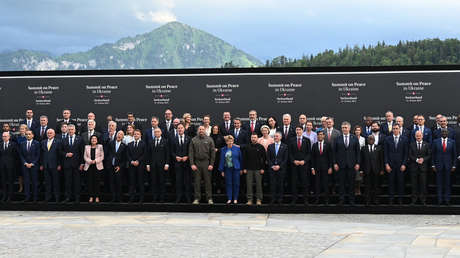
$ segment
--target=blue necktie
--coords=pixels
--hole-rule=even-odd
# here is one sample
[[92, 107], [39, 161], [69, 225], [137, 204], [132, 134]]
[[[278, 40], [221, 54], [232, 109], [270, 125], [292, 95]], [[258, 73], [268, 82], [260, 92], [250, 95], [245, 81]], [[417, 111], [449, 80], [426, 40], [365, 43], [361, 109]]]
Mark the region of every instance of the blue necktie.
[[279, 148], [279, 144], [275, 144], [275, 152], [276, 156], [277, 156]]

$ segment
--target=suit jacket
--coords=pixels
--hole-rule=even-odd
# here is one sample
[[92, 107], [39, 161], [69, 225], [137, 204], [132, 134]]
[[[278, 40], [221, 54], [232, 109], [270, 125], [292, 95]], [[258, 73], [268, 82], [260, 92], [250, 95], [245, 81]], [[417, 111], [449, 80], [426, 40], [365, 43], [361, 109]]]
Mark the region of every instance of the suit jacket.
[[[384, 135], [384, 134], [380, 132], [378, 136], [378, 143], [376, 138], [377, 145], [379, 145], [383, 147], [384, 146], [384, 142], [386, 137], [386, 135]], [[367, 143], [367, 138], [369, 135], [366, 138], [366, 145]]]
[[22, 143], [21, 144], [19, 148], [19, 154], [22, 166], [26, 163], [32, 163], [38, 169], [39, 164], [40, 160], [40, 155], [41, 145], [38, 141], [34, 140], [33, 139], [29, 150], [27, 150], [27, 141], [26, 141]]
[[230, 123], [229, 130], [227, 130], [225, 126], [225, 122], [222, 122], [219, 126], [219, 130], [223, 136], [230, 135], [234, 130], [234, 125], [232, 121], [230, 121]]
[[[80, 164], [84, 164], [83, 155], [84, 143], [81, 137], [76, 135], [75, 136], [71, 146], [70, 144], [69, 137], [65, 138], [62, 142], [61, 155], [63, 159], [62, 163], [64, 168], [78, 168]], [[73, 153], [73, 157], [66, 157], [67, 152], [68, 153]]]
[[[141, 122], [135, 121], [133, 122], [134, 128], [135, 129], [139, 129], [142, 133], [142, 127], [140, 123]], [[122, 130], [126, 133], [127, 128], [128, 124], [128, 121], [127, 123], [123, 125]], [[105, 131], [107, 131], [106, 129]]]
[[360, 164], [360, 146], [359, 141], [355, 135], [349, 134], [348, 147], [345, 146], [343, 134], [336, 138], [334, 145], [334, 164], [338, 164], [339, 168], [353, 168], [356, 164]]
[[16, 168], [19, 156], [18, 153], [18, 144], [10, 140], [8, 144], [8, 149], [7, 147], [4, 151], [4, 142], [1, 142], [0, 149], [0, 168], [7, 167], [5, 168], [11, 169]]
[[43, 140], [47, 139], [47, 133], [48, 129], [52, 129], [48, 126], [46, 126], [44, 132], [42, 136], [41, 133], [41, 127], [39, 124], [38, 127], [35, 128], [34, 133], [34, 139], [40, 142]]
[[333, 149], [335, 145], [335, 141], [341, 134], [341, 132], [333, 127], [331, 134], [331, 138], [330, 140], [328, 139], [327, 128], [322, 129], [324, 130], [325, 136], [324, 141], [327, 143], [331, 144], [331, 145]]
[[60, 140], [55, 138], [54, 138], [50, 148], [50, 150], [48, 150], [47, 143], [48, 143], [48, 139], [42, 140], [41, 145], [41, 164], [45, 169], [47, 168], [54, 169], [61, 165], [61, 155], [62, 151], [61, 150], [62, 146]]
[[[429, 143], [431, 146], [432, 142], [432, 138], [433, 138], [431, 129], [426, 126], [424, 126], [423, 133], [423, 141]], [[416, 141], [415, 138], [415, 133], [419, 130], [412, 130], [411, 133], [410, 141], [412, 142]]]
[[148, 154], [147, 164], [152, 165], [150, 166], [158, 165], [163, 167], [163, 166], [167, 164], [169, 165], [170, 163], [170, 151], [169, 146], [170, 146], [168, 141], [164, 136], [162, 136], [159, 143], [156, 147], [155, 144], [156, 139], [149, 145], [147, 147], [147, 156]]
[[302, 143], [299, 151], [297, 141], [297, 136], [294, 138], [292, 138], [288, 146], [289, 150], [289, 155], [288, 155], [290, 163], [293, 164], [295, 159], [296, 160], [304, 160], [305, 164], [303, 165], [309, 166], [310, 164], [309, 165], [311, 158], [311, 144], [309, 139], [305, 137], [301, 137], [302, 139]]
[[369, 145], [365, 145], [361, 150], [361, 160], [360, 167], [363, 172], [367, 174], [372, 172], [377, 173], [384, 170], [384, 150], [382, 145], [374, 145], [372, 153], [369, 149]]
[[314, 143], [311, 152], [312, 150], [312, 160], [311, 158], [312, 168], [313, 168], [317, 171], [323, 170], [321, 171], [323, 171], [333, 167], [333, 162], [334, 162], [332, 145], [323, 141], [323, 145], [322, 154], [320, 154], [319, 147], [319, 142]]
[[248, 135], [248, 131], [245, 130], [241, 128], [239, 130], [238, 138], [235, 133], [235, 129], [234, 128], [231, 132], [231, 135], [235, 138], [234, 143], [234, 144], [242, 146], [242, 147], [248, 144], [248, 139], [250, 139], [250, 137]]
[[171, 131], [172, 131], [174, 127], [172, 122], [173, 120], [172, 118], [170, 125], [169, 130], [168, 130], [166, 121], [161, 122], [159, 125], [159, 126], [162, 130], [163, 131], [163, 135], [164, 137], [166, 133], [168, 137]]
[[372, 134], [372, 132], [370, 128], [372, 127], [370, 126], [369, 125], [369, 130], [368, 132], [367, 127], [364, 123], [364, 125], [362, 125], [362, 131], [361, 136], [362, 136], [366, 138], [371, 134]]
[[[152, 127], [149, 127], [149, 128], [145, 130], [142, 136], [142, 140], [144, 141], [146, 145], [150, 145], [151, 144], [154, 137], [153, 130], [152, 132]], [[164, 129], [160, 127], [160, 128], [162, 132], [162, 137], [168, 137], [167, 133], [166, 135]]]
[[439, 138], [433, 141], [432, 152], [433, 166], [435, 166], [438, 171], [446, 170], [450, 171], [452, 167], [455, 167], [456, 159], [457, 158], [456, 153], [456, 148], [455, 141], [451, 139], [447, 138], [446, 148], [446, 152], [443, 151], [442, 142], [442, 140], [443, 139]]
[[412, 131], [406, 128], [402, 127], [401, 127], [400, 131], [400, 135], [404, 136], [405, 137], [410, 141], [410, 138]]
[[267, 149], [267, 160], [269, 169], [271, 169], [271, 167], [275, 165], [279, 165], [280, 166], [280, 170], [286, 170], [288, 159], [288, 146], [285, 144], [281, 142], [279, 147], [278, 154], [276, 154], [276, 152], [275, 143], [269, 145]]
[[384, 151], [384, 162], [389, 165], [393, 168], [398, 168], [403, 165], [407, 165], [408, 151], [408, 139], [405, 137], [400, 135], [399, 137], [399, 141], [397, 147], [395, 144], [394, 137], [395, 136], [391, 135], [385, 138]]
[[281, 132], [282, 137], [281, 141], [287, 145], [290, 143], [291, 139], [296, 137], [295, 128], [295, 126], [292, 126], [292, 124], [289, 126], [288, 135], [285, 135], [284, 129], [285, 129], [284, 125], [285, 124], [281, 125], [277, 128], [277, 131]]
[[[423, 171], [426, 172], [431, 160], [431, 146], [428, 142], [422, 141], [422, 145], [420, 150], [418, 149], [418, 145], [416, 141], [412, 141], [409, 146], [408, 163], [409, 168], [411, 171], [415, 171], [420, 168], [422, 172]], [[420, 164], [415, 161], [419, 158], [423, 158], [423, 162], [424, 163]]]
[[[95, 156], [96, 166], [97, 170], [103, 170], [104, 168], [103, 164], [104, 158], [104, 153], [102, 144], [97, 144], [95, 150]], [[84, 154], [85, 165], [84, 166], [84, 171], [87, 171], [89, 168], [91, 164], [89, 163], [92, 161], [91, 156], [91, 147], [90, 145], [86, 145], [85, 147]]]
[[126, 151], [127, 147], [122, 141], [119, 146], [118, 151], [116, 149], [116, 141], [112, 141], [108, 143], [107, 152], [105, 159], [106, 168], [121, 167], [125, 167], [126, 157]]
[[174, 161], [178, 155], [178, 157], [183, 157], [188, 156], [189, 147], [191, 138], [187, 135], [186, 136], [184, 132], [184, 141], [182, 145], [179, 144], [179, 137], [174, 137], [170, 145], [171, 147], [171, 156]]
[[[448, 131], [448, 138], [454, 140], [456, 140], [455, 135], [455, 130], [452, 128], [451, 127], [447, 127]], [[441, 129], [438, 129], [433, 132], [433, 140], [436, 139], [441, 138]]]
[[[393, 133], [390, 131], [389, 130], [388, 123], [385, 119], [385, 121], [381, 123], [380, 130], [384, 135], [389, 136]], [[392, 124], [393, 127], [395, 125], [395, 121], [393, 121]]]
[[458, 139], [455, 141], [456, 143], [457, 157], [460, 156], [460, 125], [456, 125], [458, 126], [455, 129], [455, 139]]
[[[35, 129], [40, 126], [40, 124], [39, 120], [38, 120], [34, 118], [32, 118], [32, 123], [30, 128], [29, 129], [35, 132]], [[27, 125], [27, 119], [25, 118], [22, 120], [21, 120], [19, 124], [23, 124]]]
[[[240, 147], [232, 146], [231, 150], [232, 154], [232, 158], [233, 168], [238, 171], [242, 169], [242, 156]], [[223, 172], [224, 170], [226, 160], [225, 156], [227, 152], [229, 149], [227, 146], [224, 146], [221, 150], [220, 154], [219, 171]]]
[[[257, 136], [260, 137], [262, 136], [260, 129], [262, 125], [262, 123], [261, 122], [256, 120], [255, 122], [254, 131], [255, 132], [259, 135]], [[245, 129], [249, 136], [249, 138], [252, 133], [250, 123], [250, 121], [246, 121], [242, 126], [243, 129]]]
[[[81, 137], [85, 145], [90, 145], [89, 132], [87, 131], [82, 133], [81, 132]], [[94, 135], [96, 135], [98, 139], [98, 143], [102, 143], [101, 134], [99, 131], [94, 130], [93, 136]]]
[[[140, 140], [139, 141], [137, 149], [135, 146], [135, 141], [130, 142], [127, 147], [126, 153], [127, 159], [128, 162], [131, 163], [131, 161], [139, 161], [140, 164], [144, 164], [144, 160], [146, 159], [146, 148], [147, 150], [146, 144], [144, 141]], [[132, 165], [130, 164], [129, 164], [130, 166]]]

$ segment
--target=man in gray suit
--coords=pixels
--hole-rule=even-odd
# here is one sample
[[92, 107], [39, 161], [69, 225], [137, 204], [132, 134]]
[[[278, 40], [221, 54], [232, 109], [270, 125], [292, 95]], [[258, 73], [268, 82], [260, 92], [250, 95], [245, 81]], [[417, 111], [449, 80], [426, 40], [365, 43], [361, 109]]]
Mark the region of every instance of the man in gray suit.
[[329, 116], [326, 120], [327, 126], [324, 132], [325, 133], [325, 137], [324, 141], [327, 143], [331, 144], [331, 146], [334, 146], [335, 140], [335, 139], [341, 135], [341, 132], [338, 130], [334, 128], [334, 118], [330, 117]]

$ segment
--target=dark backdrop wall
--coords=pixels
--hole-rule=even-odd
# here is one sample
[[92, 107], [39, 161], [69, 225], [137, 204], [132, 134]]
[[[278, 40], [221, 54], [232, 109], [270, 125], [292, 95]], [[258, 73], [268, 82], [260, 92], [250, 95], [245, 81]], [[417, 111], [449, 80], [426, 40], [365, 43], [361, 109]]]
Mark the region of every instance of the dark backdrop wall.
[[459, 113], [460, 71], [376, 71], [374, 72], [335, 72], [243, 73], [181, 74], [71, 75], [33, 76], [0, 76], [0, 120], [17, 126], [27, 108], [33, 108], [36, 117], [42, 114], [49, 115], [51, 127], [55, 125], [56, 119], [61, 117], [62, 108], [71, 108], [74, 117], [84, 123], [89, 111], [95, 112], [98, 123], [105, 123], [105, 117], [110, 114], [120, 123], [126, 122], [126, 112], [134, 112], [138, 120], [148, 126], [151, 115], [163, 117], [165, 108], [172, 108], [174, 115], [182, 117], [183, 113], [190, 112], [194, 118], [194, 122], [199, 123], [203, 115], [210, 114], [213, 122], [220, 123], [223, 111], [231, 111], [233, 117], [247, 118], [249, 109], [256, 109], [261, 121], [274, 114], [280, 122], [282, 114], [290, 112], [295, 123], [299, 114], [303, 113], [317, 124], [323, 115], [336, 117], [336, 125], [345, 120], [354, 124], [362, 122], [364, 116], [369, 115], [378, 120], [383, 120], [385, 111], [392, 110], [397, 115], [403, 115], [408, 126], [413, 114], [420, 113], [425, 115], [430, 124], [436, 114], [441, 113], [447, 115], [451, 123], [455, 123], [455, 117]]

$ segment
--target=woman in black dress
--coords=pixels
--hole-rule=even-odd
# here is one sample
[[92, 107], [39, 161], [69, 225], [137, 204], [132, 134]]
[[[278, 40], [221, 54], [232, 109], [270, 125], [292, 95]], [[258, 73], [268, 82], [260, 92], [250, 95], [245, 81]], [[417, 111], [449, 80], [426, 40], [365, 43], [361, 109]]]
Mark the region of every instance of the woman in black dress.
[[220, 149], [226, 145], [223, 135], [221, 134], [219, 126], [215, 125], [213, 125], [211, 131], [211, 137], [214, 141], [216, 154], [215, 156], [215, 160], [213, 168], [212, 180], [215, 184], [213, 188], [215, 189], [215, 193], [219, 194], [223, 192], [224, 182], [224, 180], [221, 174], [218, 170], [220, 159]]

